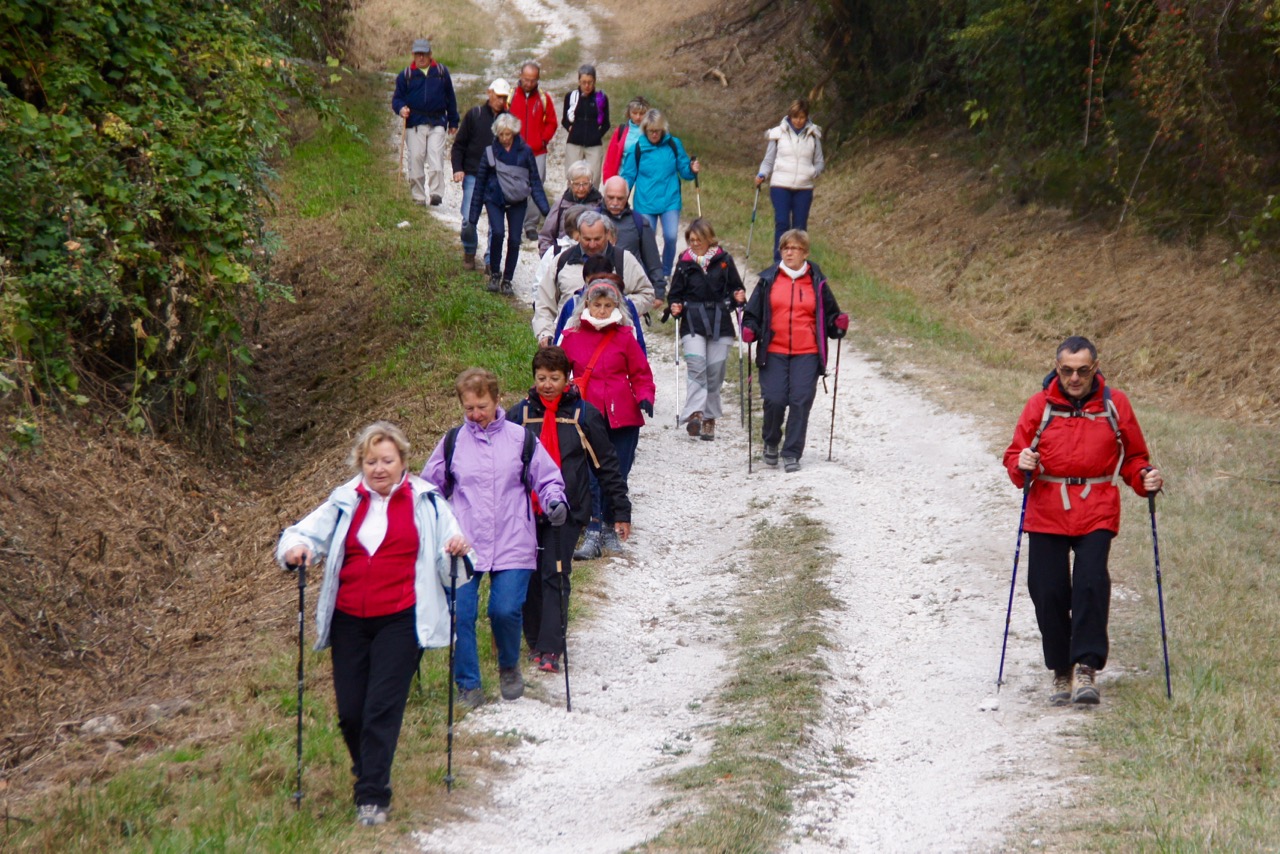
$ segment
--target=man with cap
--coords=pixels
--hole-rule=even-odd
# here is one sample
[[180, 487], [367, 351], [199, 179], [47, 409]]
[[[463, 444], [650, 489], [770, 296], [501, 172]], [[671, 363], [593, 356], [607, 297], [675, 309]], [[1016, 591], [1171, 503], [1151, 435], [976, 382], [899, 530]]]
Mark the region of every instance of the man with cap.
[[464, 253], [463, 265], [465, 270], [475, 270], [478, 241], [475, 226], [467, 224], [478, 171], [486, 148], [494, 142], [492, 126], [497, 116], [508, 111], [508, 102], [511, 92], [511, 85], [504, 79], [496, 79], [488, 86], [486, 102], [469, 110], [458, 129], [451, 151], [451, 161], [454, 182], [462, 182], [463, 193], [461, 210], [463, 223], [461, 237]]
[[447, 134], [456, 133], [459, 122], [454, 89], [448, 69], [432, 59], [430, 42], [426, 39], [417, 39], [412, 44], [413, 62], [397, 76], [391, 107], [405, 122], [405, 137], [408, 153], [406, 166], [414, 202], [428, 204], [427, 181], [430, 185], [430, 205], [439, 205], [442, 200], [445, 178], [444, 152]]

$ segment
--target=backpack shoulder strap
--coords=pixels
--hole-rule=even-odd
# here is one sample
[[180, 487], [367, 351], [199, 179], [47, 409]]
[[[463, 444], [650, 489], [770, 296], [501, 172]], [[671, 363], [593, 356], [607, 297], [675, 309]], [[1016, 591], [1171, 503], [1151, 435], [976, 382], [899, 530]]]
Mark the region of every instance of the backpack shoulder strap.
[[522, 428], [523, 438], [522, 454], [521, 458], [522, 462], [522, 468], [521, 479], [526, 488], [533, 489], [529, 482], [529, 470], [536, 446], [536, 441], [532, 433], [528, 430]]
[[451, 497], [456, 484], [452, 467], [452, 461], [456, 444], [456, 440], [460, 427], [456, 425], [446, 433], [444, 440], [445, 484], [444, 494], [446, 498]]
[[600, 469], [600, 464], [598, 458], [581, 425], [580, 419], [585, 406], [585, 401], [579, 398], [578, 405], [574, 408], [574, 412], [572, 422], [576, 430], [582, 445], [590, 458], [595, 469]]

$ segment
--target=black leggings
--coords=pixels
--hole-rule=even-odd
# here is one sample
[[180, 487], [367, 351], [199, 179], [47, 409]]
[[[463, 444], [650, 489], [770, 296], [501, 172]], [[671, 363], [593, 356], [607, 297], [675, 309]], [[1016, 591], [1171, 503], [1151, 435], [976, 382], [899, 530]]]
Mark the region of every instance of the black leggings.
[[563, 654], [564, 650], [561, 617], [561, 584], [564, 588], [564, 600], [567, 604], [571, 588], [570, 579], [573, 554], [581, 528], [570, 523], [559, 528], [561, 573], [557, 574], [554, 544], [556, 540], [555, 528], [547, 524], [538, 524], [539, 569], [530, 575], [528, 592], [523, 607], [523, 627], [526, 643], [531, 651]]
[[[1107, 631], [1111, 583], [1107, 566], [1110, 547], [1114, 534], [1107, 530], [1096, 530], [1078, 537], [1033, 532], [1029, 534], [1028, 589], [1034, 605], [1041, 634], [1045, 666], [1056, 671], [1063, 671], [1078, 663], [1100, 669], [1105, 666], [1109, 648]], [[1074, 567], [1070, 563], [1071, 551], [1075, 554]]]

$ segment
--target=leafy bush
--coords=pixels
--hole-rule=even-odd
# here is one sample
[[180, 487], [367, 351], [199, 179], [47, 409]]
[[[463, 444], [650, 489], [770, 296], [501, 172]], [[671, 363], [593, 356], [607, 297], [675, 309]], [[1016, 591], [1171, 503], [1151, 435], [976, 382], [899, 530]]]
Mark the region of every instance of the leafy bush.
[[94, 392], [118, 397], [130, 426], [138, 430], [164, 423], [195, 425], [205, 437], [238, 434], [243, 418], [236, 401], [250, 355], [243, 342], [244, 321], [266, 298], [283, 293], [264, 277], [269, 238], [263, 229], [264, 204], [269, 201], [270, 153], [281, 141], [284, 114], [295, 102], [332, 115], [311, 70], [289, 58], [283, 43], [260, 26], [260, 6], [198, 0], [11, 0], [0, 7], [0, 260], [4, 260], [0, 325], [5, 355], [13, 357], [12, 381], [38, 393], [75, 392], [91, 380]]

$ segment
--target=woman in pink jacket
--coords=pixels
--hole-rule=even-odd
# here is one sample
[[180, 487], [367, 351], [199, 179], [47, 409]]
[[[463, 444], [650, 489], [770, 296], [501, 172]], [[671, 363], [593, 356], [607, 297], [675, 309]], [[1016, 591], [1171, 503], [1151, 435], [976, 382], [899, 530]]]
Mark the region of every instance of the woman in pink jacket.
[[[561, 345], [572, 364], [575, 384], [583, 398], [597, 408], [605, 417], [609, 437], [616, 451], [623, 480], [627, 479], [637, 451], [640, 428], [644, 423], [643, 413], [652, 417], [656, 389], [649, 363], [637, 340], [629, 313], [622, 310], [622, 279], [614, 273], [597, 273], [589, 277], [584, 290], [581, 312], [567, 322]], [[588, 560], [599, 557], [605, 548], [620, 552], [621, 544], [614, 530], [614, 510], [593, 478], [592, 483], [593, 506], [591, 518], [581, 546], [574, 554], [575, 559]]]
[[568, 517], [563, 478], [557, 464], [523, 427], [507, 421], [500, 403], [497, 377], [486, 369], [470, 368], [457, 377], [456, 389], [466, 418], [462, 426], [451, 429], [430, 456], [421, 477], [439, 488], [450, 502], [458, 523], [475, 552], [477, 577], [458, 587], [456, 607], [457, 632], [454, 675], [463, 705], [474, 708], [484, 702], [476, 640], [479, 578], [487, 576], [490, 581], [488, 613], [498, 653], [500, 691], [505, 700], [519, 699], [525, 687], [519, 667], [523, 605], [530, 578], [538, 563], [535, 513], [542, 513], [553, 526], [563, 525]]

